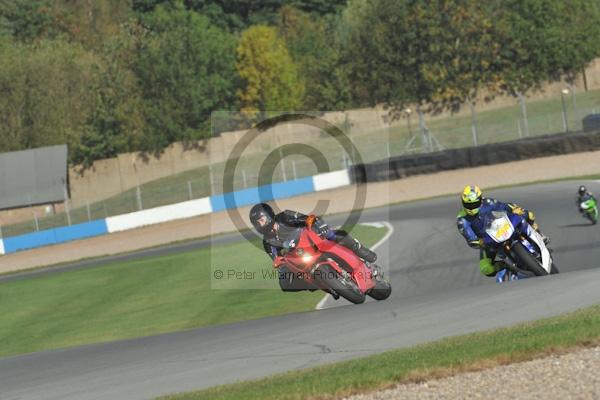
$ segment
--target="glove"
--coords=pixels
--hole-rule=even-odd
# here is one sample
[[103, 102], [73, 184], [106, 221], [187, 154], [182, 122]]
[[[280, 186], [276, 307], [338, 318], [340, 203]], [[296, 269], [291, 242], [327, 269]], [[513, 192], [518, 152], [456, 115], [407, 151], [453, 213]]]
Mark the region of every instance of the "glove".
[[512, 209], [512, 211], [513, 213], [521, 216], [525, 214], [525, 212], [523, 208], [516, 206]]
[[314, 223], [313, 226], [316, 232], [318, 232], [320, 236], [325, 236], [329, 229], [328, 225], [321, 219], [317, 218]]
[[287, 250], [294, 248], [296, 245], [295, 240], [291, 240], [287, 241], [284, 241], [283, 244], [283, 248]]

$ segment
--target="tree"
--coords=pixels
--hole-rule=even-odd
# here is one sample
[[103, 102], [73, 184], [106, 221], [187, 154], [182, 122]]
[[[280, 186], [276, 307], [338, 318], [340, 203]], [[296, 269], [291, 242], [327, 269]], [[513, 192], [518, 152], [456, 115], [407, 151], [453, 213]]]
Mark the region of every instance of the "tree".
[[8, 151], [25, 149], [49, 145], [77, 142], [87, 117], [95, 105], [93, 95], [89, 90], [95, 78], [94, 72], [99, 62], [93, 53], [87, 52], [79, 46], [69, 44], [63, 41], [41, 41], [35, 44], [15, 43], [9, 40], [0, 40], [0, 110], [0, 151]]
[[59, 36], [65, 31], [60, 21], [52, 11], [52, 5], [51, 0], [0, 0], [0, 34], [8, 35], [19, 41], [25, 42], [29, 42], [42, 39], [55, 38]]
[[[334, 14], [340, 12], [346, 4], [346, 0], [270, 0], [266, 1], [246, 0], [184, 0], [183, 4], [188, 10], [192, 10], [208, 17], [212, 23], [222, 28], [232, 31], [240, 31], [250, 26], [259, 24], [272, 25], [276, 23], [279, 11], [282, 7], [289, 6], [317, 16], [328, 14]], [[152, 12], [159, 4], [173, 6], [178, 0], [133, 0], [133, 9], [138, 12]]]
[[[576, 71], [597, 53], [598, 5], [579, 0], [574, 4], [556, 0], [536, 0], [496, 2], [482, 2], [474, 0], [404, 1], [382, 0], [354, 0], [344, 14], [344, 56], [352, 71], [352, 81], [357, 85], [355, 96], [368, 98], [371, 103], [384, 102], [400, 108], [406, 103], [429, 104], [434, 110], [455, 109], [465, 102], [473, 101], [484, 87], [491, 94], [514, 91], [517, 86], [523, 91], [550, 79], [555, 79], [571, 70]], [[591, 34], [586, 40], [582, 39], [584, 31], [576, 26], [586, 13], [590, 19], [584, 26]], [[568, 41], [568, 48], [562, 45]]]
[[351, 64], [353, 81], [358, 83], [359, 96], [369, 96], [371, 103], [382, 102], [395, 103], [402, 107], [405, 103], [430, 104], [434, 109], [455, 108], [470, 98], [475, 98], [480, 88], [490, 85], [495, 81], [496, 60], [499, 52], [494, 36], [493, 24], [482, 3], [476, 0], [447, 0], [431, 2], [422, 0], [410, 1], [375, 0], [371, 1], [357, 1], [351, 4], [344, 17], [350, 29], [346, 32], [345, 53], [346, 60]]
[[71, 145], [70, 154], [72, 162], [81, 165], [85, 168], [90, 166], [96, 160], [114, 157], [119, 154], [142, 149], [144, 141], [144, 133], [146, 126], [141, 91], [137, 80], [131, 69], [132, 60], [130, 56], [139, 44], [141, 27], [133, 22], [124, 26], [120, 34], [107, 41], [100, 50], [102, 62], [95, 71], [97, 76], [89, 90], [94, 94], [95, 102], [94, 108], [88, 117], [80, 139]]
[[498, 40], [502, 42], [502, 57], [505, 66], [504, 83], [505, 90], [510, 93], [523, 92], [539, 86], [544, 82], [558, 80], [563, 77], [571, 80], [591, 61], [600, 55], [600, 4], [596, 1], [575, 0], [570, 2], [555, 0], [536, 1], [532, 0], [511, 0], [504, 3], [504, 7], [496, 12], [495, 19], [498, 26]]
[[244, 89], [237, 92], [242, 105], [242, 111], [250, 112], [263, 111], [284, 111], [297, 109], [302, 103], [303, 85], [298, 78], [297, 69], [288, 53], [283, 40], [278, 36], [275, 28], [261, 25], [251, 27], [242, 33], [237, 49], [237, 61], [236, 66], [239, 76], [244, 80]]
[[176, 140], [194, 140], [204, 137], [210, 136], [210, 114], [212, 110], [232, 108], [235, 97], [235, 40], [232, 35], [210, 24], [208, 19], [193, 11], [189, 11], [179, 5], [171, 8], [159, 6], [152, 12], [142, 16], [141, 23], [149, 29], [137, 52], [133, 67], [140, 84], [144, 103], [144, 113], [148, 123], [148, 130], [144, 144], [147, 150], [159, 150]]
[[315, 18], [308, 14], [289, 6], [285, 6], [280, 9], [278, 27], [280, 34], [285, 40], [287, 47], [294, 62], [298, 65], [299, 75], [305, 86], [305, 95], [303, 101], [304, 110], [337, 110], [349, 107], [351, 102], [349, 84], [345, 71], [340, 63], [339, 43], [336, 39], [334, 29], [337, 19], [333, 18]]

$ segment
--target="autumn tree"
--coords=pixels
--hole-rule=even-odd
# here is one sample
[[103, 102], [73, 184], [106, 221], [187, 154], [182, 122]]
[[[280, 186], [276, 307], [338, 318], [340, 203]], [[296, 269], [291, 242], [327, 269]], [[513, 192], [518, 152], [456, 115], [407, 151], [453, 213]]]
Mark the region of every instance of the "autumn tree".
[[348, 79], [344, 67], [341, 63], [339, 44], [335, 34], [336, 17], [313, 18], [310, 14], [289, 6], [283, 6], [279, 12], [278, 31], [285, 41], [291, 56], [298, 68], [298, 73], [305, 86], [305, 93], [303, 101], [303, 108], [309, 110], [339, 110], [350, 106], [351, 99]]
[[86, 51], [79, 46], [69, 44], [63, 41], [42, 41], [36, 44], [24, 44], [0, 39], [0, 110], [0, 151], [11, 151], [65, 143], [73, 143], [78, 141], [87, 117], [95, 106], [94, 95], [90, 90], [96, 78], [95, 71], [101, 61], [92, 53]]
[[[353, 82], [359, 95], [368, 96], [371, 103], [384, 102], [400, 106], [404, 103], [430, 104], [434, 110], [455, 109], [464, 103], [474, 99], [483, 88], [488, 93], [512, 93], [517, 86], [525, 90], [580, 68], [598, 55], [598, 3], [579, 0], [575, 4], [557, 0], [535, 0], [496, 2], [482, 2], [475, 0], [402, 1], [386, 0], [356, 0], [351, 2], [344, 16], [345, 34], [345, 60], [351, 66]], [[590, 20], [584, 21], [585, 14]]]
[[185, 10], [182, 6], [172, 7], [159, 6], [151, 13], [144, 15], [140, 22], [150, 30], [136, 52], [133, 68], [141, 87], [144, 104], [144, 114], [147, 121], [146, 137], [143, 144], [147, 150], [158, 150], [175, 141], [199, 139], [210, 135], [210, 111], [221, 109], [232, 109], [235, 98], [235, 40], [232, 35], [214, 26], [204, 17], [195, 12]]
[[304, 88], [298, 77], [297, 69], [290, 56], [283, 40], [278, 36], [275, 28], [261, 25], [251, 27], [242, 33], [237, 49], [237, 55], [236, 70], [244, 82], [243, 89], [239, 90], [238, 94], [242, 107], [242, 111], [249, 112], [263, 111], [294, 110], [301, 107]]

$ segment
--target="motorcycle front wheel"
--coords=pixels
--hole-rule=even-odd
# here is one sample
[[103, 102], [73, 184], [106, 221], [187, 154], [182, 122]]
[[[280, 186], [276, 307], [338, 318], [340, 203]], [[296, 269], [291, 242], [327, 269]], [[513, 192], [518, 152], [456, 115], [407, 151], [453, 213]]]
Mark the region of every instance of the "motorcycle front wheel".
[[519, 267], [528, 270], [532, 272], [537, 276], [541, 276], [548, 275], [548, 273], [525, 247], [522, 243], [516, 242], [512, 248], [520, 263]]
[[362, 304], [365, 300], [365, 294], [361, 292], [357, 284], [353, 281], [344, 279], [337, 271], [332, 268], [327, 266], [320, 267], [319, 273], [315, 273], [315, 279], [319, 280], [324, 286], [332, 290], [349, 301], [355, 304]]
[[375, 286], [368, 292], [369, 296], [376, 300], [384, 300], [388, 298], [391, 294], [392, 290], [391, 284], [385, 279], [380, 280], [376, 280]]

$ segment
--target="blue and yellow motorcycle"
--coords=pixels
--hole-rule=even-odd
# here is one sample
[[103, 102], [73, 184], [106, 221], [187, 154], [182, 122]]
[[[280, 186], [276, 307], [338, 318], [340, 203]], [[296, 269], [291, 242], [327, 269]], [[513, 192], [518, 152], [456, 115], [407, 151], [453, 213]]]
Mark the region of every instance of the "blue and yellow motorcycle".
[[484, 218], [484, 227], [486, 234], [483, 241], [484, 246], [496, 252], [496, 258], [505, 264], [506, 268], [497, 274], [496, 279], [499, 282], [510, 280], [520, 279], [531, 276], [540, 276], [555, 274], [559, 272], [553, 261], [551, 252], [546, 246], [540, 233], [535, 230], [522, 216], [516, 214], [494, 211]]

